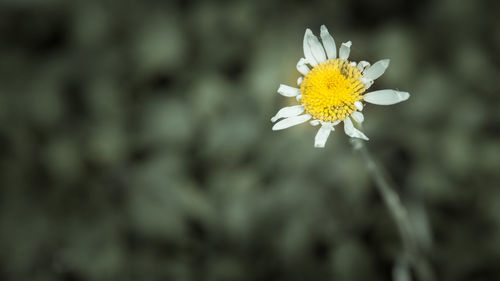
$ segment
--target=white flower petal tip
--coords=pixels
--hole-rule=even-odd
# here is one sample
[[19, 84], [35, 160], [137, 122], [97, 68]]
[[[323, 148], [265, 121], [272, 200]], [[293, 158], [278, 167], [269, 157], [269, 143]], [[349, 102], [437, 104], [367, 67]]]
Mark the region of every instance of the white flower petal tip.
[[360, 124], [361, 123], [364, 121], [364, 116], [361, 112], [355, 111], [357, 112], [353, 112], [352, 115], [351, 115], [354, 120], [355, 121]]
[[297, 69], [301, 74], [306, 75], [308, 74], [310, 70], [308, 66], [305, 64], [307, 64], [307, 60], [305, 58], [301, 58], [298, 62], [296, 66]]
[[303, 80], [303, 77], [301, 76], [299, 77], [298, 77], [297, 81], [297, 85], [300, 86]]
[[301, 102], [300, 101], [302, 97], [301, 93], [300, 95], [299, 93], [296, 97], [297, 102]]
[[276, 123], [272, 128], [273, 131], [285, 129], [305, 122], [311, 119], [311, 115], [307, 114], [296, 116], [295, 116], [284, 119]]
[[364, 110], [363, 109], [363, 105], [360, 101], [356, 101], [354, 104], [356, 108], [360, 111]]
[[410, 95], [409, 92], [407, 92], [397, 91], [397, 95], [398, 95], [401, 101], [405, 101], [409, 99]]
[[360, 72], [364, 72], [369, 66], [370, 68], [370, 63], [366, 61], [360, 61], [357, 65], [357, 67]]
[[329, 125], [324, 124], [326, 125], [322, 125], [318, 131], [315, 137], [315, 140], [314, 147], [319, 148], [324, 148], [327, 140], [332, 130], [332, 127]]
[[312, 31], [308, 28], [307, 27], [304, 37], [303, 42], [303, 46], [304, 56], [307, 62], [312, 66], [316, 66], [318, 63], [313, 54], [313, 51], [311, 47], [310, 42], [312, 41], [311, 38], [315, 37]]
[[349, 117], [344, 120], [344, 130], [346, 134], [347, 135], [354, 138], [358, 138], [369, 141], [369, 139], [365, 134], [355, 128], [350, 118]]
[[281, 83], [277, 91], [280, 94], [286, 97], [294, 97], [300, 94], [300, 90], [297, 88], [282, 84]]
[[350, 52], [350, 47], [352, 46], [352, 42], [350, 41], [343, 43], [342, 44], [339, 50], [339, 58], [343, 60], [347, 60], [349, 56]]
[[316, 120], [311, 120], [309, 123], [311, 124], [309, 125], [316, 126], [320, 124], [320, 121], [315, 119]]
[[278, 119], [282, 118], [286, 118], [290, 117], [297, 116], [302, 113], [303, 113], [305, 109], [304, 108], [302, 105], [297, 105], [293, 106], [285, 107], [279, 110], [275, 116], [271, 118], [271, 122], [275, 123]]
[[336, 46], [334, 39], [330, 34], [327, 29], [325, 25], [321, 25], [320, 30], [320, 36], [322, 40], [323, 45], [327, 55], [328, 59], [334, 59], [337, 57], [337, 53]]
[[368, 80], [374, 80], [380, 77], [385, 71], [388, 67], [390, 63], [390, 59], [385, 59], [377, 62], [368, 68], [364, 71], [363, 78], [367, 79]]
[[[312, 32], [309, 28], [308, 31], [310, 32], [306, 32], [307, 42], [308, 47], [310, 48], [310, 52], [314, 58], [314, 59], [318, 64], [325, 61], [326, 59], [326, 55], [323, 46], [318, 39]], [[312, 59], [310, 60], [310, 59], [306, 57], [309, 61], [313, 61]]]
[[393, 90], [385, 89], [387, 90], [382, 90], [371, 92], [368, 93], [364, 95], [364, 99], [365, 101], [373, 104], [382, 105], [390, 105], [398, 103], [404, 101], [408, 99], [410, 95], [408, 92], [404, 92]]

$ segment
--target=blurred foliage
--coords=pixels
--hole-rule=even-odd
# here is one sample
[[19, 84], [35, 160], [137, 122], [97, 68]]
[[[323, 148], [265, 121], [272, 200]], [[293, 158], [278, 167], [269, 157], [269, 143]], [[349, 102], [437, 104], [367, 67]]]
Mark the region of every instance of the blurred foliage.
[[353, 40], [352, 59], [391, 59], [391, 66], [373, 89], [395, 88], [411, 92], [411, 100], [393, 107], [367, 106], [365, 112], [369, 146], [386, 166], [411, 210], [416, 224], [428, 218], [432, 232], [420, 227], [430, 260], [440, 280], [498, 280], [500, 276], [500, 113], [499, 108], [500, 22], [498, 1], [423, 0], [387, 1], [125, 1], [2, 0], [0, 10], [0, 280], [390, 280], [393, 263], [401, 247], [397, 232], [359, 157], [353, 154], [341, 129], [332, 134], [325, 149], [313, 149], [314, 129], [305, 125], [273, 133], [269, 119], [286, 101], [275, 93], [279, 83], [293, 84], [298, 76], [294, 66], [301, 55], [302, 37], [306, 26], [319, 33], [319, 26], [326, 23], [338, 43]]

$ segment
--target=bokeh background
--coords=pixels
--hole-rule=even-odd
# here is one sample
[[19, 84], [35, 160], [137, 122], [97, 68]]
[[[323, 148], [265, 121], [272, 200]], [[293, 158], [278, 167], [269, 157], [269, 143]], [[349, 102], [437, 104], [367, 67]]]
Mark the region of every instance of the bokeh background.
[[397, 230], [358, 154], [354, 153], [341, 129], [331, 135], [325, 149], [312, 148], [316, 128], [306, 125], [272, 133], [269, 118], [290, 101], [275, 92], [280, 83], [294, 84], [298, 76], [294, 66], [302, 54], [302, 37], [308, 26], [318, 35], [320, 24], [326, 24], [338, 43], [353, 40], [351, 56], [354, 60], [392, 59], [390, 67], [371, 89], [393, 88], [411, 92], [411, 100], [394, 106], [365, 106], [365, 132], [371, 139], [367, 144], [393, 178], [417, 228], [419, 238], [439, 280], [500, 280], [500, 96], [498, 84], [500, 57], [499, 1], [362, 0], [340, 1], [115, 1], [1, 0], [0, 9], [0, 280], [391, 280], [391, 270], [401, 248]]

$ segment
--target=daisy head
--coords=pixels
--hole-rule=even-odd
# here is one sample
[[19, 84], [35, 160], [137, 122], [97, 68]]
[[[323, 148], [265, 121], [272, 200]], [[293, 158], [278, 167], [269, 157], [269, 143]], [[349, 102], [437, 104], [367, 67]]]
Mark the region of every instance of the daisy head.
[[280, 130], [309, 121], [312, 126], [320, 126], [315, 138], [315, 147], [324, 147], [330, 133], [336, 125], [343, 122], [345, 134], [351, 137], [368, 140], [367, 136], [356, 128], [365, 120], [362, 111], [365, 103], [381, 105], [390, 105], [409, 99], [409, 93], [389, 89], [367, 92], [375, 80], [383, 74], [389, 65], [389, 59], [380, 60], [372, 65], [366, 61], [357, 62], [348, 60], [352, 43], [350, 41], [342, 43], [338, 51], [334, 40], [327, 30], [326, 26], [322, 25], [320, 33], [321, 41], [316, 37], [310, 29], [306, 30], [303, 42], [304, 57], [297, 62], [297, 70], [302, 74], [297, 80], [298, 88], [281, 84], [277, 92], [286, 97], [295, 97], [299, 104], [282, 108], [270, 121], [274, 122], [279, 121], [273, 126], [272, 130]]

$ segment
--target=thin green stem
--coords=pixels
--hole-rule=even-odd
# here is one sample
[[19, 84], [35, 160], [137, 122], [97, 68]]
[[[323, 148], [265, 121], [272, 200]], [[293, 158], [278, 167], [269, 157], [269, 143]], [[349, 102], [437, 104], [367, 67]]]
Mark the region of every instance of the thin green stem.
[[369, 172], [373, 179], [377, 188], [397, 227], [403, 244], [403, 252], [393, 274], [395, 279], [397, 274], [406, 278], [410, 278], [409, 267], [400, 265], [410, 264], [414, 269], [419, 279], [423, 281], [432, 281], [436, 280], [429, 264], [420, 251], [412, 224], [409, 217], [408, 212], [401, 200], [387, 174], [383, 169], [381, 165], [379, 165], [366, 146], [364, 141], [357, 139], [352, 139], [351, 142], [355, 151], [358, 151], [363, 159]]

